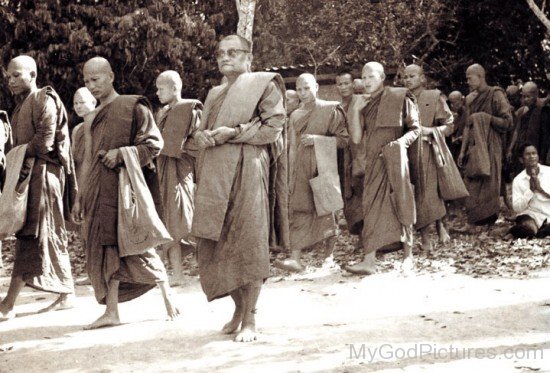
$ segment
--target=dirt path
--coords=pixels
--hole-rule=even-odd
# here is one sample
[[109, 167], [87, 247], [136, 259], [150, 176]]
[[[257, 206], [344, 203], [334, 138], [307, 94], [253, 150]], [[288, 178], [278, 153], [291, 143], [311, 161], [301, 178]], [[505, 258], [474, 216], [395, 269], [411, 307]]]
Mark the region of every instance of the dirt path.
[[[364, 278], [344, 277], [338, 272], [316, 278], [305, 277], [271, 278], [260, 297], [258, 321], [262, 334], [259, 342], [245, 345], [236, 343], [218, 331], [231, 314], [233, 306], [228, 298], [207, 303], [196, 278], [190, 278], [187, 286], [175, 289], [177, 302], [183, 308], [183, 318], [174, 322], [163, 321], [164, 311], [159, 291], [155, 290], [136, 300], [121, 305], [122, 326], [83, 332], [82, 326], [92, 321], [104, 310], [95, 301], [90, 287], [78, 287], [78, 303], [75, 309], [44, 314], [33, 314], [55, 296], [25, 289], [17, 306], [18, 318], [0, 324], [0, 372], [92, 371], [97, 372], [124, 371], [205, 371], [265, 372], [274, 371], [328, 371], [345, 372], [386, 370], [405, 371], [550, 371], [550, 270], [525, 279], [479, 279], [448, 273], [440, 273], [402, 277], [396, 271]], [[9, 278], [0, 278], [0, 293], [5, 295]], [[450, 344], [457, 349], [449, 352]]]

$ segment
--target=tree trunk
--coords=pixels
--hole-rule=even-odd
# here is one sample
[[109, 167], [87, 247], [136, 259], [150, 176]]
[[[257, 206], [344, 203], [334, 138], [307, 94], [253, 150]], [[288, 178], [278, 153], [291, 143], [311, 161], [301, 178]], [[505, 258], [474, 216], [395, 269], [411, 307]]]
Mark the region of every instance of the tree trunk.
[[534, 0], [526, 0], [528, 4], [531, 9], [535, 14], [540, 21], [542, 22], [549, 32], [550, 32], [550, 20], [546, 16], [542, 10], [538, 7]]
[[237, 34], [243, 37], [252, 43], [253, 24], [254, 20], [254, 15], [256, 4], [256, 0], [235, 0], [238, 12], [239, 18], [237, 29]]

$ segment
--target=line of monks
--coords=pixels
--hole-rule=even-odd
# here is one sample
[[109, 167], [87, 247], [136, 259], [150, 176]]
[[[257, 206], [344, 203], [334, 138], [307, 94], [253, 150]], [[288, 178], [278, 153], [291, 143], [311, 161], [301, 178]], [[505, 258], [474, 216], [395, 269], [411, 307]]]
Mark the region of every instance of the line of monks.
[[[243, 342], [256, 340], [256, 304], [263, 283], [270, 275], [269, 249], [280, 248], [289, 251], [290, 257], [273, 264], [288, 271], [302, 271], [301, 250], [316, 245], [324, 251], [327, 265], [333, 265], [332, 253], [338, 230], [334, 214], [343, 207], [350, 233], [358, 235], [365, 259], [344, 269], [355, 274], [374, 274], [376, 251], [397, 246], [404, 248], [403, 270], [410, 270], [414, 264], [412, 253], [414, 230], [420, 231], [423, 249], [432, 249], [427, 229], [434, 223], [441, 242], [450, 241], [443, 220], [446, 214], [445, 200], [464, 198], [469, 222], [478, 225], [493, 224], [498, 216], [504, 136], [513, 126], [512, 112], [504, 90], [486, 85], [484, 68], [476, 64], [465, 71], [471, 92], [465, 100], [458, 91], [450, 95], [451, 110], [439, 90], [426, 90], [426, 78], [420, 66], [412, 65], [405, 69], [405, 88], [386, 87], [384, 68], [379, 62], [368, 62], [362, 70], [363, 94], [354, 95], [352, 75], [340, 74], [336, 81], [343, 102], [330, 102], [317, 98], [318, 85], [313, 74], [302, 74], [296, 81], [296, 92], [286, 90], [280, 74], [251, 71], [251, 45], [246, 39], [231, 34], [220, 41], [215, 55], [224, 81], [209, 91], [205, 103], [181, 97], [182, 80], [176, 71], [165, 71], [156, 79], [157, 95], [164, 107], [154, 117], [150, 103], [140, 95], [119, 95], [113, 87], [114, 75], [108, 60], [98, 56], [87, 61], [83, 68], [84, 86], [74, 94], [74, 110], [84, 121], [69, 134], [66, 111], [53, 87], [36, 87], [37, 66], [29, 56], [18, 56], [8, 64], [9, 88], [21, 99], [11, 117], [11, 148], [27, 145], [18, 182], [30, 177], [26, 221], [17, 236], [15, 260], [9, 291], [0, 304], [0, 317], [5, 320], [15, 317], [14, 304], [23, 285], [59, 294], [59, 299], [42, 311], [73, 307], [74, 293], [64, 221], [70, 218], [79, 224], [86, 251], [87, 271], [98, 302], [107, 306], [103, 315], [85, 328], [89, 329], [120, 324], [118, 302], [130, 301], [158, 285], [170, 319], [180, 314], [173, 301], [163, 261], [152, 246], [122, 255], [121, 228], [121, 169], [128, 168], [125, 148], [133, 150], [147, 187], [132, 190], [134, 200], [149, 194], [172, 240], [162, 245], [174, 268], [176, 281], [181, 280], [181, 256], [195, 250], [201, 285], [209, 301], [230, 295], [235, 304], [234, 314], [222, 331]], [[453, 158], [446, 141], [459, 122], [460, 145]], [[463, 169], [459, 172], [454, 158]]]

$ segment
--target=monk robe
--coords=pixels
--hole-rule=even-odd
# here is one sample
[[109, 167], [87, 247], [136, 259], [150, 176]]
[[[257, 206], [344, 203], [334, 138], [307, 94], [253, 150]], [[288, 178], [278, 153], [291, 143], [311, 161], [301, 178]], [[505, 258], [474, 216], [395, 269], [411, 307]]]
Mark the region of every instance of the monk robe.
[[201, 285], [209, 301], [222, 297], [239, 288], [252, 282], [264, 280], [269, 276], [269, 245], [279, 241], [288, 250], [288, 198], [287, 189], [288, 171], [285, 167], [286, 153], [286, 112], [284, 107], [285, 87], [280, 75], [271, 73], [244, 73], [231, 86], [226, 83], [210, 90], [206, 100], [200, 130], [212, 130], [222, 126], [237, 128], [238, 135], [227, 143], [201, 150], [197, 162], [197, 185], [192, 233], [197, 239], [197, 255]]
[[[433, 148], [435, 141], [433, 135], [422, 135], [413, 143], [409, 149], [409, 156], [411, 168], [411, 181], [415, 185], [416, 219], [415, 229], [421, 229], [434, 222], [443, 218], [446, 214], [445, 202], [439, 195], [437, 172], [437, 165]], [[420, 94], [416, 97], [420, 119], [421, 126], [431, 128], [438, 126], [441, 130], [444, 136], [450, 135], [453, 131], [453, 116], [439, 90], [422, 90]], [[421, 177], [423, 182], [418, 181], [416, 176]], [[423, 150], [419, 153], [419, 149], [420, 144]], [[420, 157], [415, 156], [420, 154]]]
[[76, 192], [76, 183], [74, 177], [74, 165], [70, 148], [67, 115], [64, 107], [57, 93], [49, 86], [30, 93], [14, 110], [12, 120], [13, 146], [27, 144], [26, 159], [34, 158], [32, 169], [24, 161], [21, 174], [30, 173], [30, 180], [26, 221], [24, 227], [16, 234], [17, 238], [13, 276], [22, 276], [26, 284], [39, 290], [62, 294], [73, 293], [73, 281], [68, 251], [68, 243], [65, 222], [69, 215]]
[[347, 146], [348, 136], [344, 111], [338, 103], [316, 99], [314, 103], [308, 104], [296, 110], [291, 114], [289, 127], [293, 129], [294, 144], [295, 149], [291, 150], [292, 155], [289, 160], [290, 168], [290, 231], [291, 249], [295, 250], [305, 248], [337, 234], [337, 227], [333, 213], [322, 216], [317, 216], [313, 194], [309, 181], [318, 175], [318, 169], [314, 146], [303, 146], [300, 141], [301, 136], [308, 134], [320, 136], [336, 137], [336, 146], [341, 149]]
[[[5, 181], [6, 161], [6, 157], [7, 151], [9, 151], [12, 145], [12, 141], [11, 126], [9, 122], [8, 116], [6, 112], [0, 110], [0, 194], [3, 187]], [[0, 262], [1, 264], [1, 257]]]
[[[191, 230], [194, 208], [194, 157], [182, 149], [189, 135], [195, 131], [200, 123], [202, 104], [196, 100], [184, 100], [172, 106], [167, 105], [157, 114], [157, 123], [165, 141], [165, 145], [157, 160], [160, 189], [164, 214], [162, 220], [174, 241], [164, 245], [165, 249], [180, 244], [195, 246], [193, 240], [189, 237]], [[173, 145], [166, 144], [170, 140], [175, 140]]]
[[[502, 143], [504, 135], [512, 126], [513, 122], [510, 105], [503, 90], [497, 86], [488, 87], [480, 92], [474, 92], [469, 94], [466, 99], [466, 107], [468, 118], [467, 127], [472, 126], [474, 122], [481, 122], [473, 119], [483, 113], [490, 116], [490, 123], [487, 136], [485, 140], [489, 157], [489, 176], [483, 177], [470, 177], [466, 176], [464, 181], [470, 195], [465, 201], [466, 212], [470, 223], [483, 224], [488, 217], [492, 220], [498, 215], [500, 208], [500, 196], [502, 161]], [[471, 131], [467, 138], [462, 141], [468, 141], [465, 155], [473, 144], [473, 137]], [[471, 159], [467, 159], [465, 167], [467, 169]]]
[[154, 248], [147, 249], [142, 254], [123, 257], [119, 257], [117, 236], [118, 216], [118, 169], [108, 169], [100, 160], [100, 153], [121, 147], [136, 146], [144, 175], [156, 204], [160, 199], [156, 174], [152, 170], [152, 160], [160, 153], [163, 143], [160, 133], [156, 125], [148, 102], [144, 97], [124, 95], [118, 97], [108, 105], [100, 107], [91, 125], [92, 146], [91, 151], [92, 156], [90, 168], [83, 192], [83, 206], [85, 230], [87, 234], [86, 243], [86, 251], [87, 259], [86, 268], [98, 302], [104, 304], [110, 279], [120, 280], [119, 302], [129, 301], [143, 294], [156, 286], [157, 282], [167, 281], [166, 271]]
[[[362, 235], [363, 245], [367, 253], [372, 252], [389, 245], [400, 242], [412, 245], [413, 241], [413, 229], [412, 224], [403, 224], [399, 219], [399, 215], [404, 215], [407, 211], [397, 212], [390, 182], [384, 159], [381, 155], [383, 147], [394, 141], [400, 142], [404, 147], [408, 147], [416, 140], [420, 133], [420, 127], [417, 108], [412, 98], [404, 88], [391, 88], [387, 87], [380, 93], [373, 95], [360, 113], [360, 118], [364, 132], [365, 153], [363, 158], [358, 160], [358, 164], [362, 164], [365, 171], [363, 197], [362, 203], [364, 220]], [[414, 210], [414, 201], [404, 201], [410, 204], [405, 210]], [[410, 180], [402, 180], [402, 184], [410, 184]]]
[[[364, 140], [360, 144], [356, 144], [349, 142], [347, 148], [340, 149], [338, 158], [339, 164], [339, 172], [342, 185], [342, 192], [344, 204], [343, 212], [346, 220], [348, 229], [351, 234], [360, 234], [363, 226], [362, 196], [365, 170], [357, 165], [356, 160], [362, 157], [361, 155], [364, 151]], [[342, 104], [347, 118], [351, 117], [349, 111], [354, 105], [359, 96], [353, 95], [351, 101], [346, 105]]]

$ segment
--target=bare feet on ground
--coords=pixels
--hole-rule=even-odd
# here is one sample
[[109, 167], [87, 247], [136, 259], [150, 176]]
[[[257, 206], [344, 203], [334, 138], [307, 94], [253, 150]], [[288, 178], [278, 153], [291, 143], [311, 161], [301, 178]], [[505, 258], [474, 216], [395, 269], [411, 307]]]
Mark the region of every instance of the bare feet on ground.
[[15, 318], [16, 315], [12, 307], [10, 310], [5, 303], [4, 301], [0, 302], [0, 321], [7, 321], [11, 319]]
[[90, 330], [104, 327], [120, 325], [120, 321], [118, 313], [117, 314], [113, 314], [105, 312], [102, 316], [92, 323], [84, 327], [84, 330]]
[[451, 239], [450, 236], [444, 226], [440, 226], [438, 230], [439, 241], [444, 244], [449, 243]]
[[274, 266], [280, 269], [286, 270], [292, 272], [302, 272], [305, 268], [297, 261], [293, 259], [286, 259], [282, 261], [276, 260], [273, 265]]
[[175, 305], [171, 296], [166, 296], [165, 298], [164, 296], [164, 301], [167, 313], [168, 318], [169, 322], [174, 320], [180, 316], [180, 311], [176, 305]]
[[227, 323], [226, 323], [222, 329], [222, 333], [227, 334], [232, 334], [238, 329], [242, 322], [244, 315], [244, 307], [240, 307], [235, 309], [232, 319]]
[[257, 340], [258, 334], [255, 329], [255, 327], [247, 326], [248, 327], [243, 327], [239, 333], [236, 336], [234, 340], [236, 342], [252, 342]]
[[344, 269], [349, 272], [354, 274], [361, 275], [371, 275], [376, 273], [376, 268], [373, 264], [366, 261], [363, 261], [351, 266], [346, 266]]
[[69, 309], [74, 308], [75, 298], [74, 294], [60, 294], [59, 296], [53, 303], [48, 306], [44, 308], [39, 310], [38, 313], [43, 313], [52, 311], [56, 311]]

